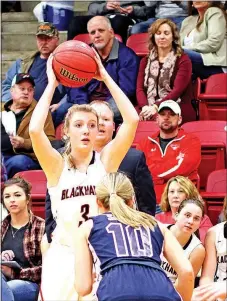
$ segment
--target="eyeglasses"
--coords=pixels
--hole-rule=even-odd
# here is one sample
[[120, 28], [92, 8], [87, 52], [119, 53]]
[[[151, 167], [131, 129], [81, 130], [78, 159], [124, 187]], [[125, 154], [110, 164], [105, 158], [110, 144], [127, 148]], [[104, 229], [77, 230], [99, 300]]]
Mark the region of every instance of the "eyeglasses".
[[22, 92], [28, 91], [26, 92], [30, 93], [34, 92], [34, 88], [32, 87], [26, 88], [19, 86], [18, 85], [18, 89]]

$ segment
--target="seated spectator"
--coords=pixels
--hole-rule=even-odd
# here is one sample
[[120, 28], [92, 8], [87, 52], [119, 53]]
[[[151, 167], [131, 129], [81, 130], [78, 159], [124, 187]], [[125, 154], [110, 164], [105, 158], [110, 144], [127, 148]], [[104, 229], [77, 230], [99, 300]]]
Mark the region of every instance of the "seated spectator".
[[201, 147], [199, 138], [189, 133], [185, 133], [183, 129], [179, 127], [182, 121], [180, 106], [174, 101], [168, 100], [161, 103], [158, 110], [157, 121], [160, 130], [155, 134], [140, 141], [138, 148], [145, 153], [147, 165], [152, 175], [155, 187], [157, 202], [160, 203], [160, 198], [166, 182], [171, 178], [178, 175], [188, 177], [192, 180], [197, 180], [198, 169], [201, 159]]
[[[146, 164], [144, 153], [135, 149], [130, 148], [120, 165], [119, 171], [124, 172], [131, 180], [134, 187], [137, 205], [139, 210], [148, 214], [153, 215], [155, 214], [156, 206], [156, 199], [153, 182], [148, 168]], [[104, 101], [93, 101], [90, 106], [95, 109], [99, 116], [99, 133], [94, 144], [94, 148], [96, 152], [100, 153], [103, 149], [113, 138], [113, 134], [115, 130], [115, 125], [113, 121], [113, 112], [110, 107], [108, 103]], [[53, 217], [51, 209], [51, 203], [49, 194], [47, 194], [45, 205], [46, 218], [45, 220], [47, 237], [49, 242], [51, 242], [51, 234], [56, 227], [56, 223]], [[60, 152], [64, 151], [61, 148]]]
[[151, 8], [147, 7], [143, 1], [109, 1], [93, 1], [89, 4], [87, 16], [75, 16], [69, 26], [68, 35], [68, 40], [73, 39], [77, 35], [83, 33], [87, 33], [87, 22], [94, 16], [102, 15], [108, 17], [111, 23], [113, 29], [115, 33], [119, 34], [122, 38], [125, 43], [128, 35], [128, 27], [133, 25], [142, 20], [146, 20], [150, 16], [150, 12]]
[[[1, 150], [4, 160], [5, 167], [9, 178], [13, 177], [18, 172], [26, 170], [40, 169], [40, 166], [33, 151], [29, 133], [29, 125], [32, 114], [37, 103], [34, 99], [34, 91], [35, 83], [33, 78], [29, 74], [23, 73], [19, 73], [14, 78], [12, 82], [11, 93], [11, 100], [5, 103], [4, 107], [5, 111], [2, 112], [1, 121], [1, 130], [2, 150]], [[55, 132], [52, 119], [49, 112], [45, 126], [45, 131], [49, 140], [55, 140]]]
[[[23, 179], [18, 177], [18, 178], [9, 179], [4, 183], [2, 193], [2, 198], [5, 206], [9, 212], [9, 215], [2, 221], [1, 228], [1, 279], [1, 290], [3, 301], [17, 301], [21, 300], [26, 301], [36, 301], [38, 296], [41, 277], [42, 261], [40, 246], [45, 228], [45, 223], [43, 219], [32, 214], [30, 210], [30, 201], [31, 185]], [[22, 268], [12, 268], [4, 264], [3, 261], [16, 261]]]
[[175, 23], [179, 30], [180, 30], [181, 24], [184, 19], [188, 16], [188, 1], [145, 1], [146, 5], [151, 9], [153, 10], [153, 16], [146, 21], [138, 23], [132, 27], [131, 34], [140, 33], [144, 33], [148, 31], [149, 26], [153, 24], [157, 19], [163, 19], [161, 18], [169, 19], [173, 22]]
[[205, 243], [206, 254], [201, 277], [200, 281], [200, 285], [208, 284], [213, 282], [217, 282], [221, 283], [224, 280], [226, 284], [227, 276], [227, 221], [226, 214], [225, 216], [225, 221], [212, 227], [207, 233]]
[[[168, 181], [166, 185], [163, 193], [161, 199], [160, 207], [163, 212], [155, 215], [157, 220], [165, 224], [174, 224], [176, 221], [176, 217], [180, 204], [186, 199], [199, 199], [202, 201], [201, 197], [197, 189], [190, 179], [181, 176], [175, 176]], [[212, 223], [207, 215], [203, 215], [199, 228], [199, 235], [202, 242], [204, 243], [206, 233], [207, 233], [208, 229], [212, 227]]]
[[[114, 33], [108, 18], [101, 16], [95, 16], [88, 23], [88, 31], [93, 44], [100, 56], [103, 64], [108, 73], [131, 101], [135, 98], [136, 90], [136, 82], [139, 64], [139, 59], [134, 52], [116, 39], [114, 37]], [[87, 104], [94, 100], [104, 100], [108, 102], [114, 112], [114, 120], [117, 125], [122, 122], [122, 118], [114, 100], [109, 91], [104, 83], [99, 81], [96, 79], [92, 79], [89, 83], [82, 87], [78, 88], [72, 88], [68, 99], [69, 107], [75, 104]], [[59, 124], [67, 112], [65, 109], [64, 113], [59, 120]]]
[[193, 1], [193, 7], [197, 10], [198, 14], [189, 16], [183, 21], [180, 33], [182, 46], [192, 61], [193, 78], [199, 77], [203, 79], [207, 78], [211, 75], [224, 72], [223, 68], [227, 67], [226, 58], [226, 47], [227, 43], [226, 36], [226, 14], [220, 1]]
[[[180, 205], [176, 217], [175, 216], [176, 221], [174, 224], [167, 227], [172, 233], [176, 238], [183, 249], [185, 255], [189, 260], [193, 268], [194, 273], [194, 277], [196, 277], [202, 266], [205, 256], [205, 249], [201, 242], [194, 233], [199, 229], [204, 213], [204, 206], [200, 199], [185, 199]], [[174, 269], [172, 268], [167, 259], [163, 256], [161, 265], [170, 280], [175, 284], [177, 280], [178, 276]]]
[[184, 122], [196, 120], [196, 112], [193, 108], [191, 102], [193, 97], [192, 94], [191, 77], [192, 69], [190, 60], [180, 46], [178, 31], [175, 24], [171, 21], [167, 19], [159, 19], [153, 23], [149, 29], [149, 55], [141, 60], [137, 81], [137, 87], [136, 91], [138, 104], [142, 111], [140, 115], [141, 120], [149, 120], [155, 117], [157, 112], [158, 107], [164, 100], [172, 99], [180, 104]]

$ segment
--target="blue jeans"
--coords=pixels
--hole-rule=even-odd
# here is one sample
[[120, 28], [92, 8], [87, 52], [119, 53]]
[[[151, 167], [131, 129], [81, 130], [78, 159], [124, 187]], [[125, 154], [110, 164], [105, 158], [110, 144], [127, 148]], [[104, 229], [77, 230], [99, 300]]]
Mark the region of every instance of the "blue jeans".
[[22, 171], [33, 170], [41, 169], [41, 168], [38, 162], [33, 160], [33, 159], [26, 155], [21, 154], [18, 155], [11, 155], [13, 156], [4, 155], [4, 163], [6, 170], [8, 178], [12, 178], [15, 174]]
[[39, 285], [30, 281], [22, 280], [16, 279], [18, 280], [7, 280], [7, 279], [1, 272], [1, 276], [2, 280], [1, 283], [2, 297], [2, 301], [36, 301], [38, 297], [39, 291]]
[[122, 123], [123, 121], [121, 114], [118, 108], [114, 99], [112, 98], [108, 99], [107, 101], [113, 111], [114, 115], [114, 121], [116, 125], [116, 126]]
[[65, 102], [61, 104], [57, 110], [52, 113], [52, 117], [54, 125], [55, 128], [63, 122], [66, 114], [67, 114], [69, 108], [75, 104], [69, 102]]
[[[152, 23], [153, 23], [159, 18], [149, 18], [147, 21], [141, 22], [133, 26], [131, 30], [131, 34], [142, 33], [144, 33], [148, 31], [148, 29]], [[175, 23], [178, 28], [178, 30], [180, 30], [181, 24], [185, 17], [175, 17], [173, 18], [167, 18], [169, 19]]]
[[191, 60], [192, 64], [192, 67], [193, 79], [195, 79], [198, 77], [202, 79], [205, 79], [212, 75], [216, 74], [223, 73], [222, 67], [220, 66], [206, 66], [204, 65], [201, 53], [192, 50], [186, 49], [184, 49], [184, 52], [188, 55]]

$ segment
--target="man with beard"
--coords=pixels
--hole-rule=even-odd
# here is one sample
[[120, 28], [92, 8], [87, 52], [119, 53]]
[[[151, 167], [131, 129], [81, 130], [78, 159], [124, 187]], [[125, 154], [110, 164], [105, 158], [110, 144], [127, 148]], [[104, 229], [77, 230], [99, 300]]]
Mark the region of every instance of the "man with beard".
[[[119, 42], [114, 36], [114, 32], [111, 26], [109, 19], [103, 16], [95, 16], [88, 22], [87, 26], [93, 48], [94, 47], [99, 55], [105, 68], [109, 74], [130, 100], [135, 103], [136, 85], [139, 63], [139, 59], [133, 51], [122, 43]], [[116, 124], [120, 124], [122, 122], [122, 118], [113, 98], [104, 83], [93, 78], [88, 84], [82, 87], [71, 89], [69, 101], [71, 105], [76, 104], [84, 104], [92, 102], [94, 100], [103, 100], [108, 102], [114, 112], [114, 120]]]
[[168, 100], [161, 103], [158, 109], [157, 122], [160, 129], [157, 133], [150, 137], [148, 137], [139, 143], [138, 148], [145, 153], [147, 165], [152, 175], [155, 186], [156, 195], [158, 204], [160, 202], [160, 198], [166, 182], [173, 177], [179, 175], [187, 177], [193, 181], [197, 179], [198, 168], [201, 160], [201, 147], [199, 138], [192, 134], [186, 133], [184, 131], [180, 126], [182, 119], [180, 106], [174, 100]]

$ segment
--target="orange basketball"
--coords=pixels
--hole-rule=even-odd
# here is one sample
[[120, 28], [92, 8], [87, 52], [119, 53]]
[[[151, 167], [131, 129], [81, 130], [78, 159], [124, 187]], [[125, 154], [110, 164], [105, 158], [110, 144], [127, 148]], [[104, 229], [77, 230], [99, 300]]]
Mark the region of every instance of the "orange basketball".
[[53, 53], [54, 58], [53, 59], [53, 69], [58, 81], [63, 85], [69, 87], [79, 87], [87, 84], [93, 77], [97, 69], [97, 65], [95, 59], [94, 60], [95, 55], [91, 47], [85, 43], [75, 40], [71, 40], [63, 43], [58, 46]]

